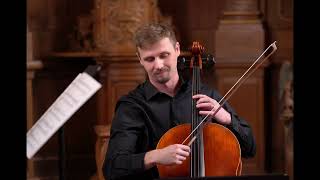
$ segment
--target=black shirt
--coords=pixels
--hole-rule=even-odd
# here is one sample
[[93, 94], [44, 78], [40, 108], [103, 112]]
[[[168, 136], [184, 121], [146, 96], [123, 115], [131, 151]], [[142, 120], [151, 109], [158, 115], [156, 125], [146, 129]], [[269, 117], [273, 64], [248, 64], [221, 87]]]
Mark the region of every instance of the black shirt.
[[[181, 85], [174, 97], [168, 95], [160, 92], [148, 81], [141, 84], [127, 95], [121, 97], [116, 105], [114, 118], [112, 122], [110, 139], [105, 161], [104, 172], [107, 179], [115, 179], [119, 177], [127, 179], [153, 179], [159, 177], [156, 166], [146, 171], [144, 168], [144, 157], [146, 152], [155, 149], [159, 140], [164, 133], [171, 128], [179, 124], [190, 123], [191, 119], [192, 84], [191, 81], [182, 81]], [[256, 147], [251, 128], [245, 120], [241, 119], [226, 102], [223, 108], [231, 114], [231, 125], [226, 126], [235, 134], [240, 144], [242, 157], [253, 157], [256, 151]], [[200, 92], [218, 101], [222, 98], [217, 91], [210, 89], [206, 86], [202, 84]]]

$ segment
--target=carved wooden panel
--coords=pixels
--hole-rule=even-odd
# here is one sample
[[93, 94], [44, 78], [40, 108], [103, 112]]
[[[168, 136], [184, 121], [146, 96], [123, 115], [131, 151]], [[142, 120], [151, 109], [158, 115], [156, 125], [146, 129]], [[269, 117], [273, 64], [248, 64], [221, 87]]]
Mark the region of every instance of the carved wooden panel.
[[265, 44], [264, 30], [261, 24], [221, 24], [216, 32], [216, 56], [219, 60], [224, 62], [243, 63], [252, 61], [258, 57], [263, 51]]
[[[252, 76], [247, 79], [228, 101], [240, 117], [244, 118], [250, 125], [253, 131], [257, 146], [257, 152], [255, 157], [250, 159], [243, 159], [243, 170], [242, 174], [249, 174], [265, 172], [264, 166], [265, 158], [265, 139], [264, 122], [265, 124], [264, 115], [264, 74], [263, 69], [258, 69]], [[238, 67], [240, 66], [233, 67], [220, 65], [216, 67], [217, 84], [217, 88], [223, 96], [234, 84], [238, 80], [248, 67]]]
[[159, 12], [157, 8], [157, 0], [96, 0], [95, 3], [94, 15], [95, 19], [94, 32], [94, 37], [97, 49], [101, 51], [109, 53], [122, 54], [135, 54], [135, 48], [132, 39], [134, 33], [140, 25], [146, 23], [154, 21], [158, 21]]

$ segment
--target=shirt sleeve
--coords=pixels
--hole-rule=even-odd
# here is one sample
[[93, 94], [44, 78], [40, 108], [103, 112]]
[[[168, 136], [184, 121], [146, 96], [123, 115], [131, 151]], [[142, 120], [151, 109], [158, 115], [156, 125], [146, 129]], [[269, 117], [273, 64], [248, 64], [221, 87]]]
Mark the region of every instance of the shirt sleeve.
[[146, 151], [141, 150], [142, 147], [138, 145], [141, 144], [141, 140], [144, 136], [145, 126], [143, 122], [142, 115], [143, 112], [135, 105], [132, 103], [126, 103], [122, 102], [117, 108], [115, 114], [113, 121], [112, 121], [110, 138], [104, 166], [104, 172], [107, 179], [114, 179], [118, 177], [126, 176], [143, 172], [145, 168], [144, 167], [144, 158]]
[[[256, 145], [252, 130], [249, 124], [242, 118], [238, 116], [238, 115], [228, 103], [226, 102], [223, 106], [224, 109], [230, 113], [231, 117], [231, 124], [226, 126], [229, 129], [234, 133], [238, 140], [240, 145], [241, 151], [241, 156], [245, 158], [254, 157], [256, 153]], [[213, 98], [218, 101], [222, 98], [220, 94], [217, 92], [213, 92], [212, 95]]]

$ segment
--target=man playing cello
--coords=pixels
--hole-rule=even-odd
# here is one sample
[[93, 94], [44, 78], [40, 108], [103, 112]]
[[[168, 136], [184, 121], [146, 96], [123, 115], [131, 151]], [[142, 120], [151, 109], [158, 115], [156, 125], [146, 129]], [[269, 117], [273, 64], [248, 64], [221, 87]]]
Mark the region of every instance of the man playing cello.
[[169, 26], [158, 24], [148, 24], [138, 29], [135, 36], [135, 41], [137, 49], [137, 55], [148, 76], [148, 79], [126, 95], [121, 97], [116, 105], [114, 118], [112, 122], [110, 139], [106, 156], [104, 168], [104, 172], [107, 179], [150, 179], [159, 178], [159, 174], [156, 165], [178, 165], [183, 163], [190, 154], [190, 146], [181, 144], [173, 144], [161, 149], [155, 149], [160, 138], [171, 128], [183, 123], [190, 123], [191, 115], [191, 105], [192, 99], [196, 99], [196, 107], [199, 111], [200, 115], [209, 117], [212, 121], [222, 125], [229, 129], [236, 137], [240, 144], [242, 157], [253, 157], [256, 152], [256, 145], [251, 128], [247, 122], [238, 116], [228, 103], [225, 103], [219, 111], [212, 118], [212, 109], [219, 107], [220, 94], [216, 90], [208, 88], [209, 87], [201, 83], [200, 94], [192, 96], [192, 84], [191, 80], [185, 80], [178, 74], [177, 65], [177, 59], [180, 54], [180, 46], [176, 39], [173, 31]]

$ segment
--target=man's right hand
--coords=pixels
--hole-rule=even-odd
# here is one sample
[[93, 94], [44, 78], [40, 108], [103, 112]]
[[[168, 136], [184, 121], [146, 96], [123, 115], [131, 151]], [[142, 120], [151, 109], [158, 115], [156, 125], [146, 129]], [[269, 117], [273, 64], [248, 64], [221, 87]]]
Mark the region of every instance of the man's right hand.
[[161, 149], [158, 149], [147, 152], [144, 159], [145, 164], [145, 168], [148, 169], [152, 167], [157, 164], [166, 165], [171, 165], [178, 164], [176, 165], [182, 164], [183, 161], [186, 160], [187, 156], [189, 156], [190, 152], [190, 147], [185, 145], [179, 144], [173, 144]]

